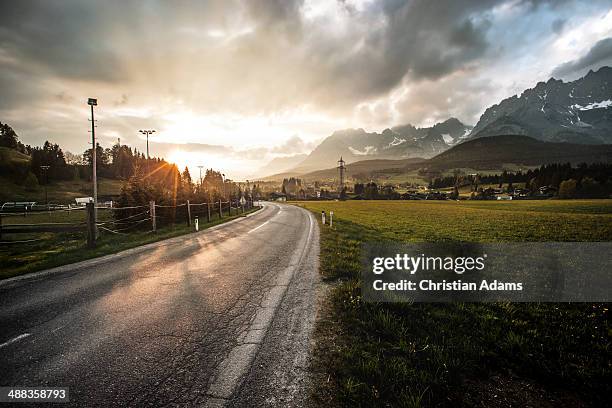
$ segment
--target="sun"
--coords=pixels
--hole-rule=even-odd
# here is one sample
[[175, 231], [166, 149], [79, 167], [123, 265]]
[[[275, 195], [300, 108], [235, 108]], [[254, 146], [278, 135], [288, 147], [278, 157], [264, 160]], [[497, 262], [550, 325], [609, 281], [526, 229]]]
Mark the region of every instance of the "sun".
[[169, 162], [176, 164], [179, 169], [183, 169], [187, 166], [191, 167], [197, 164], [193, 162], [193, 153], [187, 152], [180, 150], [175, 150], [169, 154], [168, 158]]

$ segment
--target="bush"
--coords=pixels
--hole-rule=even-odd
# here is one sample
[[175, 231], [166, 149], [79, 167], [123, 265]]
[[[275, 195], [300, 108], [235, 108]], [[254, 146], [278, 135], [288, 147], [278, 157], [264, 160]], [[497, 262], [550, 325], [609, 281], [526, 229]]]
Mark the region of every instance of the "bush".
[[29, 191], [35, 191], [39, 188], [39, 183], [37, 178], [32, 172], [28, 172], [23, 184], [26, 190]]
[[561, 182], [559, 188], [558, 192], [559, 198], [562, 198], [567, 199], [575, 197], [576, 193], [577, 185], [577, 181], [573, 179], [569, 179]]

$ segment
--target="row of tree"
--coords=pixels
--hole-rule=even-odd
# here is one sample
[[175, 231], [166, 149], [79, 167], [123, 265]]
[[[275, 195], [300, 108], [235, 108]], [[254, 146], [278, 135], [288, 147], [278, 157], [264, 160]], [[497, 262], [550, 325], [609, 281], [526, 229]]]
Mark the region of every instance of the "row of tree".
[[[212, 169], [207, 170], [203, 179], [194, 183], [187, 167], [181, 173], [176, 165], [159, 158], [148, 158], [141, 152], [128, 146], [117, 143], [110, 148], [104, 148], [98, 144], [96, 150], [97, 173], [99, 177], [122, 180], [124, 181], [119, 199], [119, 206], [135, 206], [146, 205], [152, 200], [164, 205], [174, 205], [189, 200], [197, 202], [237, 200], [244, 196], [250, 199], [252, 192], [258, 193], [258, 186], [245, 185], [241, 186], [228, 179], [221, 173]], [[40, 147], [34, 147], [21, 143], [16, 133], [10, 126], [0, 123], [0, 146], [14, 150], [22, 154], [30, 156], [30, 160], [21, 161], [18, 166], [2, 172], [13, 175], [19, 180], [34, 187], [39, 184], [75, 179], [91, 180], [92, 170], [92, 149], [87, 149], [81, 156], [65, 155], [60, 146], [47, 141]]]
[[[475, 174], [463, 174], [457, 171], [455, 174], [432, 179], [428, 188], [437, 189], [455, 187], [470, 186], [472, 192], [478, 192], [482, 185], [497, 185], [500, 189], [505, 185], [508, 192], [512, 192], [516, 184], [520, 183], [525, 185], [525, 189], [536, 195], [541, 187], [549, 187], [559, 191], [559, 195], [567, 195], [568, 185], [573, 185], [573, 196], [590, 197], [608, 197], [612, 192], [612, 164], [606, 163], [580, 164], [574, 168], [570, 163], [562, 164], [547, 164], [535, 169], [531, 169], [526, 171], [510, 172], [504, 170], [501, 174], [491, 174], [487, 175]], [[563, 182], [573, 180], [562, 189]]]

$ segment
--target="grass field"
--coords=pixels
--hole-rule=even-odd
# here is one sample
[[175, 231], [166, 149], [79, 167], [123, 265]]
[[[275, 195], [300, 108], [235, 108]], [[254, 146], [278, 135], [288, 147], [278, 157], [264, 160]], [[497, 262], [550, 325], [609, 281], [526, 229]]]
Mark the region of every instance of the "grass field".
[[[48, 199], [50, 203], [61, 204], [75, 203], [74, 198], [92, 196], [92, 186], [91, 182], [84, 180], [77, 180], [75, 181], [66, 181], [51, 183], [47, 186]], [[29, 191], [23, 186], [5, 177], [0, 177], [0, 202], [11, 201], [34, 201], [44, 205], [45, 201], [45, 192], [44, 185], [40, 185], [35, 191]], [[123, 182], [120, 180], [100, 178], [98, 184], [98, 195], [101, 197], [109, 195], [116, 196], [120, 194], [121, 188]]]
[[334, 211], [334, 230], [326, 226], [321, 229], [321, 273], [332, 288], [323, 316], [318, 322], [314, 370], [319, 381], [315, 397], [319, 404], [342, 406], [502, 406], [604, 406], [612, 389], [611, 339], [608, 304], [524, 304], [502, 303], [411, 304], [376, 304], [363, 302], [360, 295], [360, 254], [362, 242], [371, 240], [424, 241], [479, 241], [483, 242], [516, 241], [610, 241], [612, 237], [612, 200], [585, 201], [459, 202], [370, 201], [298, 203], [315, 213]]
[[[159, 228], [155, 234], [147, 230], [137, 231], [121, 234], [114, 234], [101, 230], [95, 249], [86, 248], [86, 237], [85, 232], [79, 233], [47, 233], [25, 234], [3, 234], [2, 241], [9, 241], [37, 239], [35, 242], [19, 244], [0, 244], [0, 280], [15, 276], [113, 253], [126, 249], [192, 232], [194, 227], [190, 228], [184, 223]], [[42, 212], [24, 217], [19, 215], [3, 216], [3, 225], [14, 224], [65, 223], [79, 223], [85, 220], [85, 210], [74, 210], [72, 211]], [[221, 220], [217, 214], [213, 213], [210, 223], [200, 222], [200, 230], [243, 216], [243, 215], [224, 216]], [[99, 210], [98, 215], [99, 222], [103, 222], [111, 218], [110, 210]], [[257, 210], [255, 209], [245, 211], [245, 214]]]

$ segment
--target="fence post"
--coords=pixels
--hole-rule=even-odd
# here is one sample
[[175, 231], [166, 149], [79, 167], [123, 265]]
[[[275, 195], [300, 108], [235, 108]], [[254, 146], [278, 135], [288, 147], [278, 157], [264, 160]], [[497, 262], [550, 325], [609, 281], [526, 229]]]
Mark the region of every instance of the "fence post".
[[96, 240], [96, 233], [95, 216], [94, 211], [95, 211], [93, 202], [86, 203], [87, 221], [86, 226], [87, 224], [87, 246], [90, 248], [95, 248]]
[[210, 223], [211, 221], [211, 211], [210, 202], [207, 202], [207, 222]]
[[223, 215], [222, 214], [222, 201], [220, 198], [219, 203], [219, 215], [221, 219]]
[[150, 212], [152, 227], [152, 231], [155, 232], [156, 232], [156, 222], [155, 205], [155, 201], [150, 201]]
[[191, 201], [187, 200], [186, 205], [187, 208], [188, 226], [191, 226], [192, 224], [191, 215], [190, 202]]

